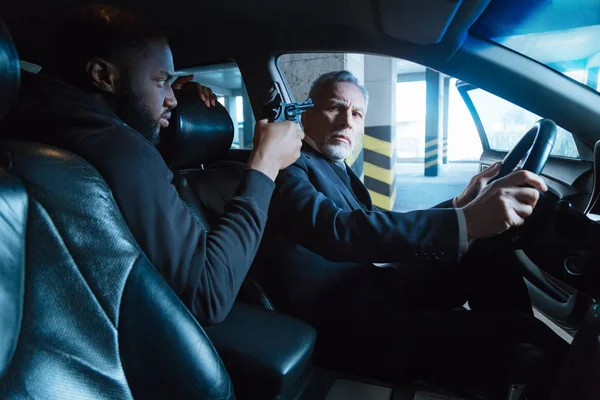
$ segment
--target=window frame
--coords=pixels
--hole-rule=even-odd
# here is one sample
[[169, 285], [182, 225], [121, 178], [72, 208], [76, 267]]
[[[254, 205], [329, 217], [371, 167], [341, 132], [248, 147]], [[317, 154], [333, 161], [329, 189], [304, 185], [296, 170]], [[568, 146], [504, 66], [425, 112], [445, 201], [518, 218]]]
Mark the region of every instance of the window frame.
[[[490, 151], [504, 153], [510, 152], [510, 149], [492, 149], [490, 146], [488, 137], [476, 107], [469, 93], [469, 92], [476, 89], [485, 90], [463, 81], [457, 80], [456, 85], [458, 91], [466, 105], [472, 117], [480, 138], [483, 150], [483, 152]], [[564, 130], [570, 134], [578, 153], [577, 157], [573, 157], [562, 155], [551, 154], [549, 157], [572, 160], [581, 160], [581, 156], [577, 137], [569, 131]], [[516, 104], [512, 103], [515, 106], [528, 111], [530, 111]], [[494, 96], [499, 97], [493, 93], [487, 92]]]

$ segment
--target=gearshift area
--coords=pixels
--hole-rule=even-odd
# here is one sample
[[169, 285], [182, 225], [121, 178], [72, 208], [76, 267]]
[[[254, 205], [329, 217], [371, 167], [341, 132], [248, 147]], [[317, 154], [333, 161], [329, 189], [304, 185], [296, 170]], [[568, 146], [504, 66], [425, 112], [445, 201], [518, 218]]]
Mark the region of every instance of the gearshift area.
[[598, 399], [600, 395], [600, 304], [593, 304], [590, 308], [583, 323], [581, 324], [570, 348], [568, 356], [558, 380], [553, 388], [551, 400], [571, 399], [586, 400]]
[[515, 347], [512, 358], [511, 368], [509, 372], [509, 381], [511, 382], [506, 400], [521, 400], [525, 399], [525, 393], [528, 384], [533, 382], [539, 378], [545, 364], [545, 352], [538, 347], [531, 344], [524, 343]]

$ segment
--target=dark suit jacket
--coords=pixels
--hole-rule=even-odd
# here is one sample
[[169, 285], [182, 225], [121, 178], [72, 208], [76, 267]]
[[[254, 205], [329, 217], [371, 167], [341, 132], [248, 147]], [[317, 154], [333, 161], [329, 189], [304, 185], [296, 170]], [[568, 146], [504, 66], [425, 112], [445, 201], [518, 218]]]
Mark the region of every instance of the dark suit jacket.
[[86, 93], [68, 84], [42, 76], [30, 76], [26, 74], [19, 98], [6, 129], [2, 129], [11, 139], [37, 141], [69, 150], [84, 158], [96, 168], [108, 184], [123, 216], [140, 247], [202, 324], [217, 323], [227, 315], [257, 251], [266, 222], [270, 198], [275, 186], [269, 178], [256, 170], [247, 170], [236, 195], [229, 203], [222, 218], [208, 233], [192, 214], [172, 183], [173, 175], [154, 146], [122, 121], [105, 105]]
[[380, 211], [374, 208], [367, 190], [360, 180], [349, 170], [354, 196], [322, 155], [305, 144], [300, 159], [281, 173], [276, 182], [277, 187], [270, 208], [267, 229], [261, 248], [259, 273], [267, 290], [274, 298], [276, 307], [317, 324], [316, 317], [325, 317], [335, 309], [357, 307], [376, 302], [385, 274], [371, 264], [375, 262], [439, 263], [456, 264], [458, 260], [458, 219], [450, 201], [438, 206], [447, 207], [404, 213]]

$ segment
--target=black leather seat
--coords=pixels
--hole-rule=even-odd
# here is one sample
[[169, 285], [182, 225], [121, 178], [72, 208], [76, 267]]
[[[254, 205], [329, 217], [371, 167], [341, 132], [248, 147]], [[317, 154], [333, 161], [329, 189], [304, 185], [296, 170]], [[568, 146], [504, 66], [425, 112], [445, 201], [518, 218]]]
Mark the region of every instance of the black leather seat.
[[0, 167], [0, 380], [9, 365], [15, 350], [20, 330], [23, 304], [25, 252], [25, 228], [26, 224], [28, 199], [24, 187], [4, 168]]
[[[242, 287], [238, 300], [223, 323], [205, 329], [225, 363], [239, 398], [258, 399], [282, 399], [295, 398], [303, 391], [312, 368], [311, 360], [316, 338], [316, 331], [307, 324], [294, 318], [273, 312], [274, 308], [260, 286], [249, 276]], [[181, 196], [198, 219], [208, 229], [223, 212], [225, 204], [235, 193], [246, 166], [239, 162], [227, 161], [233, 137], [233, 124], [225, 108], [217, 103], [216, 107], [206, 108], [194, 92], [177, 93], [178, 106], [173, 112], [169, 128], [161, 131], [159, 150], [176, 176], [175, 184]]]
[[[1, 142], [0, 147], [0, 295], [0, 391], [0, 398], [78, 399], [83, 398], [174, 398], [225, 399], [234, 398], [232, 385], [224, 366], [203, 330], [142, 253], [125, 223], [104, 180], [91, 165], [79, 157], [56, 148], [27, 142]], [[18, 83], [18, 61], [6, 30], [0, 24], [0, 113], [4, 113]]]
[[[7, 369], [15, 350], [20, 329], [22, 314], [24, 283], [25, 245], [25, 229], [28, 202], [27, 195], [22, 185], [4, 168], [0, 167], [0, 379]], [[6, 29], [0, 19], [0, 61], [0, 78], [0, 121], [8, 113], [18, 93], [19, 79], [19, 69], [16, 51]]]

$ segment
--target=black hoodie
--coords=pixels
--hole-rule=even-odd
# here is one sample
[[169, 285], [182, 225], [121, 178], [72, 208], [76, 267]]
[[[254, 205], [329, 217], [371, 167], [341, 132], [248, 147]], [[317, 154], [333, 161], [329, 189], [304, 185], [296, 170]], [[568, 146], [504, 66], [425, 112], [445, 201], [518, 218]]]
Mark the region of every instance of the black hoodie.
[[2, 129], [14, 140], [35, 141], [68, 150], [82, 157], [95, 167], [108, 184], [124, 218], [141, 248], [201, 324], [207, 325], [221, 322], [227, 315], [257, 251], [266, 222], [270, 199], [274, 189], [274, 183], [265, 175], [255, 170], [247, 169], [236, 195], [228, 204], [224, 215], [213, 227], [210, 232], [206, 232], [191, 213], [172, 183], [173, 175], [154, 146], [140, 134], [128, 126], [106, 105], [87, 93], [66, 83], [45, 76], [25, 74], [18, 101], [9, 120], [9, 129]]

